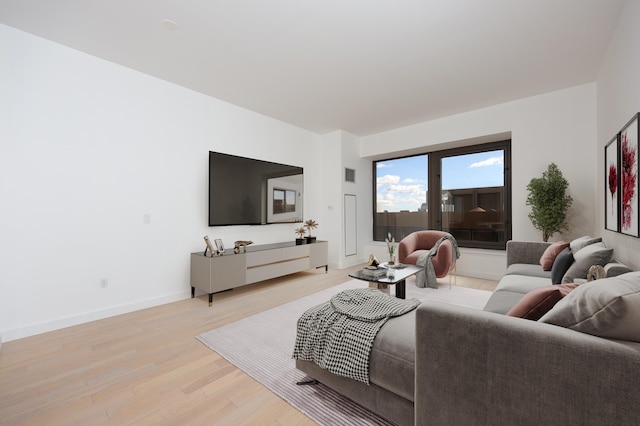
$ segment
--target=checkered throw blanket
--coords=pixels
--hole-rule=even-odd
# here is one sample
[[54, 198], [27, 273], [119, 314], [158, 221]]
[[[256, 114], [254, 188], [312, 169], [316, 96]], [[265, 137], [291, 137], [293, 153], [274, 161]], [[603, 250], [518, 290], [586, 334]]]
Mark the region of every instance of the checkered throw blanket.
[[421, 302], [416, 299], [405, 300], [394, 297], [374, 289], [365, 288], [346, 290], [332, 297], [330, 301], [309, 309], [298, 320], [296, 340], [292, 358], [308, 361], [313, 361], [320, 367], [333, 373], [369, 384], [369, 356], [377, 333], [389, 318], [402, 315], [416, 308]]

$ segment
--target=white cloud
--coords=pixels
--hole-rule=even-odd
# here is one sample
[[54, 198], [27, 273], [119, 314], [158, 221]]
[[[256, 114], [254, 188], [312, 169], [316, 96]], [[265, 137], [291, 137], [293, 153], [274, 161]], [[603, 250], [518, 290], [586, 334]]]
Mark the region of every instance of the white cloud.
[[400, 177], [396, 175], [385, 175], [378, 178], [377, 179], [377, 185], [378, 187], [382, 185], [392, 185], [396, 184], [400, 181]]
[[388, 190], [399, 194], [424, 194], [426, 189], [421, 185], [391, 185]]
[[423, 182], [423, 180], [411, 178], [405, 178], [402, 182], [407, 184], [411, 184], [414, 183], [419, 184]]
[[377, 194], [377, 207], [378, 211], [388, 210], [389, 211], [398, 211], [402, 210], [417, 211], [420, 206], [426, 201], [426, 189], [423, 184], [407, 185], [393, 183], [382, 189], [380, 187]]
[[393, 164], [390, 164], [378, 162], [377, 165], [377, 169], [388, 168], [393, 168]]
[[502, 165], [503, 163], [503, 156], [499, 156], [501, 157], [494, 157], [478, 162], [474, 163], [469, 166], [469, 168], [473, 168], [486, 167], [496, 165]]

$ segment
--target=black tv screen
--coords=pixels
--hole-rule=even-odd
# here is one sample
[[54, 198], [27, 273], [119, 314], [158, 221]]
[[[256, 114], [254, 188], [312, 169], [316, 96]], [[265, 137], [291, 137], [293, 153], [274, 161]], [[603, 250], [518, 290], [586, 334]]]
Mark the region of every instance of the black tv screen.
[[209, 151], [209, 226], [244, 225], [254, 225], [276, 223], [289, 223], [302, 222], [303, 188], [303, 168], [294, 166]]

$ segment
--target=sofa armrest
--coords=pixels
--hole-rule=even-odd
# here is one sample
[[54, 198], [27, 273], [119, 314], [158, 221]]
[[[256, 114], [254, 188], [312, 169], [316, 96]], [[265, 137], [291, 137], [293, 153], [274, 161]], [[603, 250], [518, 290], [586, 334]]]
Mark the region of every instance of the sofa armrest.
[[513, 264], [519, 263], [530, 264], [539, 264], [540, 259], [547, 247], [551, 246], [551, 243], [545, 242], [538, 242], [516, 241], [511, 240], [506, 243], [507, 267]]
[[640, 424], [640, 392], [636, 391], [640, 379], [640, 345], [608, 340], [552, 325], [436, 302], [423, 302], [416, 312], [416, 370], [415, 403], [416, 425], [467, 424], [483, 425], [504, 424], [570, 424], [591, 425], [614, 424], [619, 425]]

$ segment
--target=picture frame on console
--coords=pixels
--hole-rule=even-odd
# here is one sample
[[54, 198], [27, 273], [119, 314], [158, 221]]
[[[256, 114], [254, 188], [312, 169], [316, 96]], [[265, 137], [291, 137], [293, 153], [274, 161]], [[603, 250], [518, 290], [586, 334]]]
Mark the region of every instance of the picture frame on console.
[[619, 134], [616, 135], [605, 147], [605, 229], [616, 232], [620, 232], [620, 151]]
[[638, 237], [640, 217], [638, 209], [638, 145], [639, 125], [639, 116], [637, 113], [623, 128], [620, 133], [620, 155], [619, 160], [620, 170], [620, 232], [627, 235]]
[[221, 239], [215, 239], [215, 243], [217, 251], [217, 252], [221, 254], [224, 253], [225, 248]]

